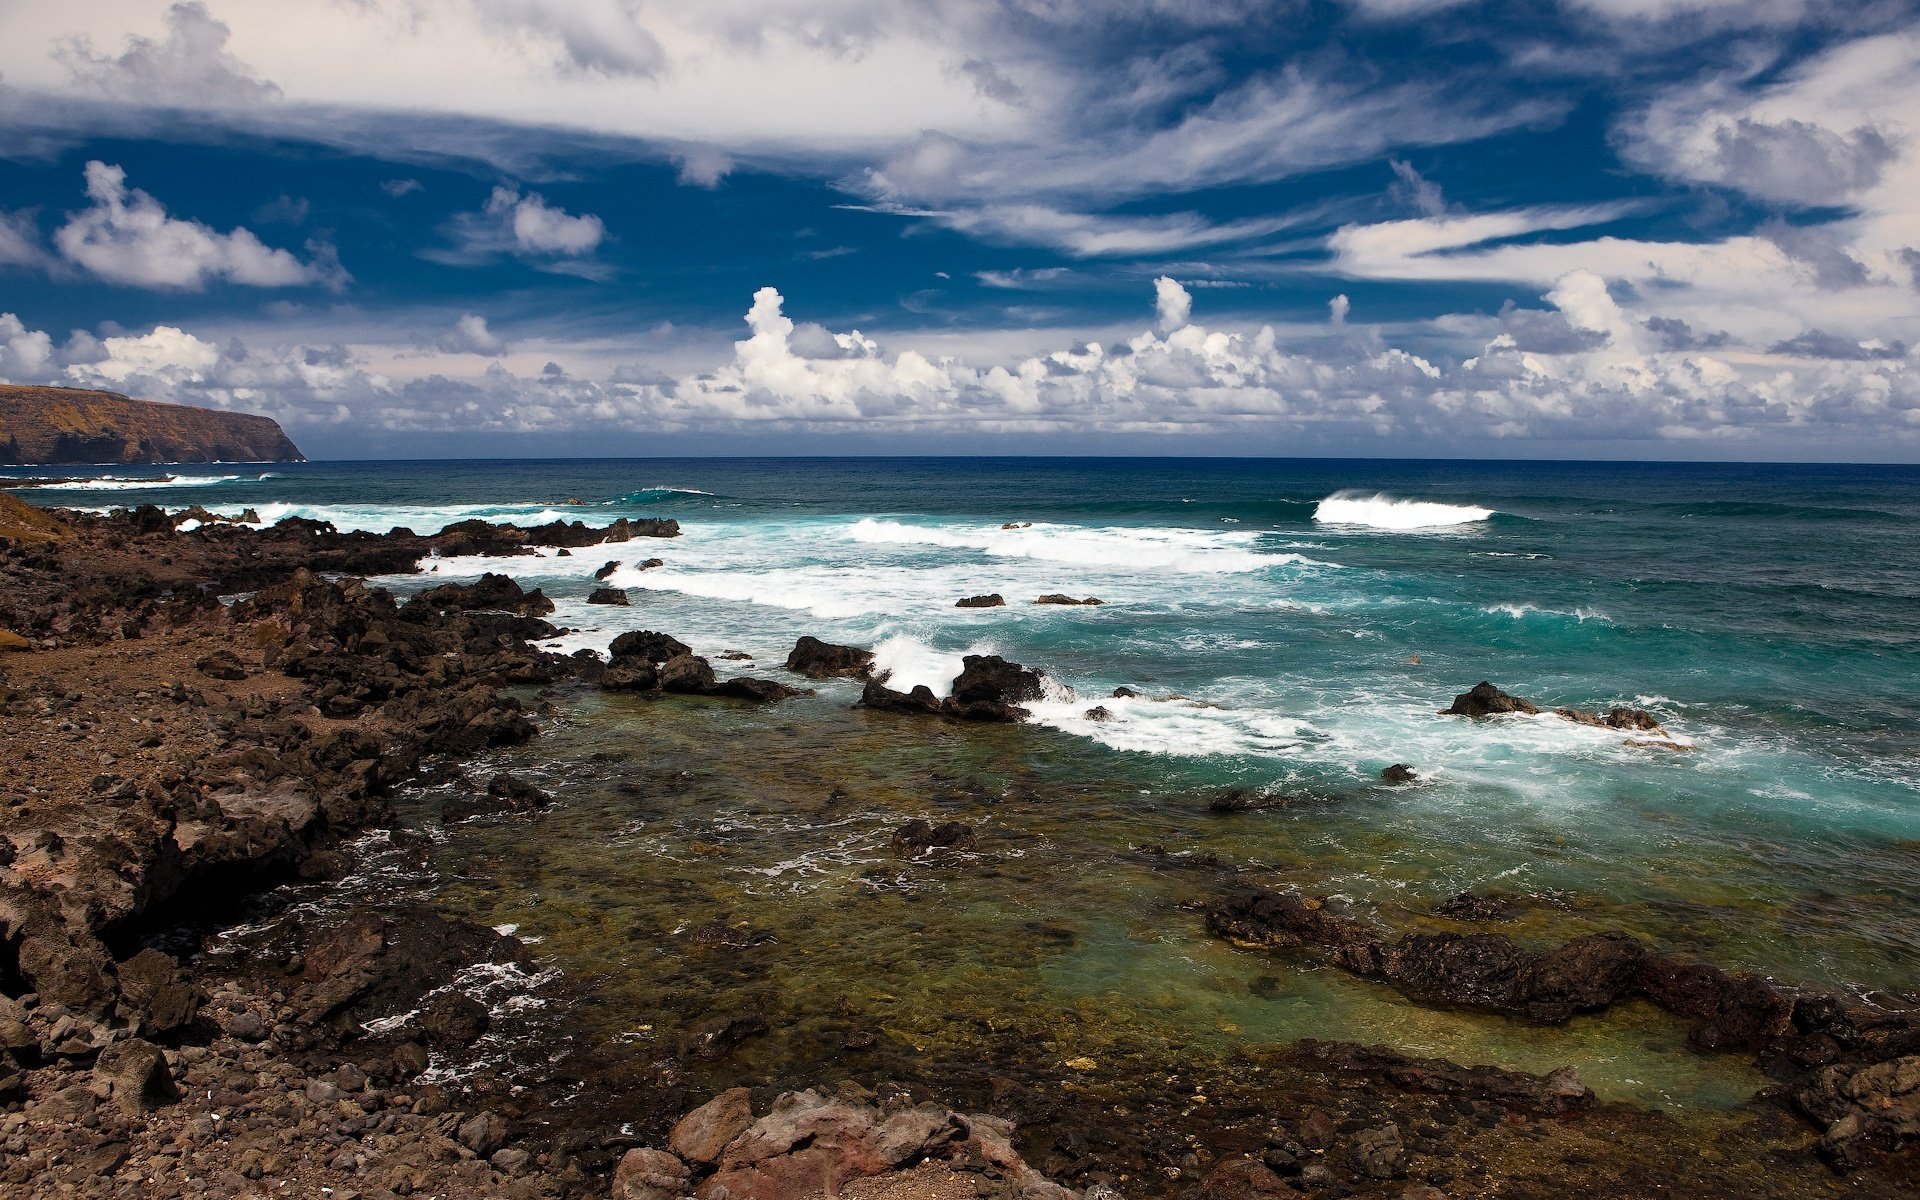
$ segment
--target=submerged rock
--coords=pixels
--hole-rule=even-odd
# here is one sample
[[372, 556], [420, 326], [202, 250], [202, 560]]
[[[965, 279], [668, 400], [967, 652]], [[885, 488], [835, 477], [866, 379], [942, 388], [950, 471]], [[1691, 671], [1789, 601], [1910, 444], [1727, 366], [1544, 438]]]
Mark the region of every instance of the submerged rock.
[[[1272, 948], [1311, 946], [1328, 951], [1339, 966], [1360, 975], [1391, 983], [1419, 1001], [1494, 1011], [1542, 1024], [1561, 1024], [1579, 1013], [1599, 1011], [1637, 997], [1697, 1022], [1689, 1035], [1692, 1043], [1709, 1050], [1795, 1048], [1797, 1023], [1880, 1060], [1890, 1053], [1920, 1051], [1920, 1011], [1857, 1013], [1834, 1025], [1832, 1015], [1810, 1011], [1804, 1019], [1792, 993], [1758, 976], [1730, 974], [1712, 966], [1661, 954], [1623, 932], [1585, 934], [1544, 951], [1528, 949], [1503, 934], [1410, 933], [1391, 939], [1367, 923], [1330, 911], [1323, 901], [1257, 890], [1237, 896], [1207, 911], [1209, 930], [1242, 946]], [[1864, 1030], [1874, 1024], [1900, 1032], [1876, 1045]]]
[[869, 672], [875, 658], [871, 651], [849, 646], [830, 644], [811, 636], [801, 636], [784, 664], [787, 670], [813, 679], [865, 677]]
[[525, 815], [545, 809], [553, 803], [554, 797], [549, 793], [507, 772], [501, 772], [491, 777], [484, 795], [464, 795], [451, 798], [442, 804], [442, 821], [450, 823], [490, 815]]
[[1558, 708], [1554, 710], [1555, 714], [1565, 719], [1584, 725], [1630, 731], [1655, 733], [1663, 737], [1670, 736], [1653, 715], [1643, 710], [1624, 707], [1612, 707], [1604, 715], [1573, 708]]
[[970, 826], [957, 821], [934, 824], [924, 819], [912, 819], [900, 826], [891, 837], [895, 852], [915, 858], [933, 850], [971, 851], [977, 848], [977, 836]]
[[1408, 1056], [1386, 1047], [1308, 1040], [1298, 1043], [1294, 1052], [1310, 1061], [1337, 1070], [1379, 1077], [1407, 1091], [1489, 1100], [1509, 1108], [1540, 1115], [1556, 1115], [1595, 1104], [1595, 1094], [1584, 1085], [1575, 1066], [1563, 1066], [1542, 1076], [1490, 1066], [1464, 1066], [1443, 1060]]
[[1097, 597], [1090, 597], [1079, 599], [1060, 593], [1040, 595], [1033, 603], [1037, 605], [1090, 606], [1101, 606], [1105, 602]]

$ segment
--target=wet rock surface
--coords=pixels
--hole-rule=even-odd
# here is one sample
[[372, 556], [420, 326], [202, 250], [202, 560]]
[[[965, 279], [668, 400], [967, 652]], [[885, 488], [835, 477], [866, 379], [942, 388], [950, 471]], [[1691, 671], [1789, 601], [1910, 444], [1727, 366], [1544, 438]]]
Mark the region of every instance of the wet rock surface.
[[[1727, 972], [1714, 965], [1663, 953], [1624, 933], [1595, 933], [1543, 950], [1530, 949], [1503, 934], [1407, 933], [1395, 938], [1317, 898], [1254, 890], [1234, 896], [1206, 911], [1208, 930], [1241, 946], [1268, 949], [1308, 948], [1327, 953], [1335, 964], [1358, 975], [1392, 984], [1422, 1003], [1493, 1011], [1537, 1023], [1554, 1023], [1639, 999], [1690, 1021], [1689, 1041], [1703, 1051], [1746, 1052], [1777, 1077], [1803, 1083], [1795, 1098], [1803, 1113], [1830, 1124], [1858, 1116], [1825, 1139], [1836, 1161], [1855, 1162], [1861, 1148], [1898, 1143], [1881, 1126], [1842, 1103], [1854, 1078], [1862, 1079], [1861, 1093], [1907, 1096], [1920, 1082], [1914, 1068], [1889, 1064], [1920, 1062], [1920, 1005], [1872, 1004], [1847, 996], [1788, 988], [1756, 975]], [[1873, 1100], [1865, 1108], [1895, 1111], [1897, 1102]]]
[[953, 681], [950, 695], [941, 699], [923, 684], [904, 694], [886, 686], [886, 679], [870, 679], [865, 687], [859, 704], [866, 708], [913, 715], [935, 715], [965, 720], [991, 722], [1018, 722], [1031, 714], [1020, 703], [1040, 699], [1044, 693], [1042, 673], [993, 655], [968, 655], [963, 658], [963, 670]]
[[842, 678], [859, 678], [868, 675], [874, 659], [872, 652], [864, 649], [827, 643], [811, 636], [802, 636], [788, 656], [785, 665], [787, 670], [813, 679]]

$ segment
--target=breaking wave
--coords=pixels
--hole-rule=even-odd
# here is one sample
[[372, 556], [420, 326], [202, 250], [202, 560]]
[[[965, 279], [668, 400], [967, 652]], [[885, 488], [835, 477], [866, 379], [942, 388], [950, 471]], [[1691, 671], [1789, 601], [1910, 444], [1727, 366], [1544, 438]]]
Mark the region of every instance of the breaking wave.
[[1441, 528], [1484, 521], [1496, 514], [1495, 510], [1476, 506], [1398, 499], [1377, 493], [1370, 496], [1346, 492], [1338, 492], [1319, 501], [1313, 518], [1317, 523], [1360, 526], [1377, 529], [1406, 531]]

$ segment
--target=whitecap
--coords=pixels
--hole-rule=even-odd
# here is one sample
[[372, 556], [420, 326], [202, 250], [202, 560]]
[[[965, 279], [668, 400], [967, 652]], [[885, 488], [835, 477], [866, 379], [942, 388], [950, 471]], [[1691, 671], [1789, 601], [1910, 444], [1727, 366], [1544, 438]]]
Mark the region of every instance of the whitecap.
[[1013, 529], [995, 527], [916, 525], [890, 519], [862, 518], [846, 530], [846, 537], [865, 544], [921, 545], [978, 551], [993, 557], [1031, 559], [1093, 567], [1107, 567], [1201, 573], [1237, 573], [1257, 571], [1279, 564], [1330, 566], [1295, 554], [1272, 555], [1253, 551], [1256, 534], [1161, 528], [1106, 527], [1102, 528], [1040, 524]]
[[1398, 499], [1378, 493], [1369, 496], [1342, 490], [1318, 502], [1313, 520], [1323, 524], [1352, 525], [1385, 530], [1406, 531], [1440, 528], [1483, 521], [1494, 515], [1496, 510], [1476, 506]]

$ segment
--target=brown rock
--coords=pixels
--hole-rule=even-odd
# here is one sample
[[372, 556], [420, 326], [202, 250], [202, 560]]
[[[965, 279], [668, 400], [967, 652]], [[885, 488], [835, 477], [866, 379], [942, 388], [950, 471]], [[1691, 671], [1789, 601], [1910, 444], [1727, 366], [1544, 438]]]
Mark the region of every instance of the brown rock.
[[96, 1059], [92, 1074], [92, 1088], [95, 1094], [112, 1102], [129, 1116], [137, 1116], [180, 1098], [166, 1059], [159, 1047], [141, 1039], [131, 1039], [106, 1047]]
[[626, 1152], [615, 1171], [612, 1193], [613, 1200], [670, 1200], [690, 1194], [692, 1189], [689, 1168], [672, 1154], [652, 1148], [636, 1148]]
[[483, 1111], [468, 1118], [457, 1126], [456, 1139], [482, 1158], [486, 1158], [503, 1147], [507, 1138], [508, 1128], [504, 1119], [490, 1111]]
[[735, 1088], [723, 1092], [705, 1104], [684, 1116], [673, 1128], [669, 1136], [669, 1145], [673, 1152], [688, 1163], [709, 1167], [718, 1163], [725, 1148], [753, 1123], [750, 1091], [745, 1088]]

